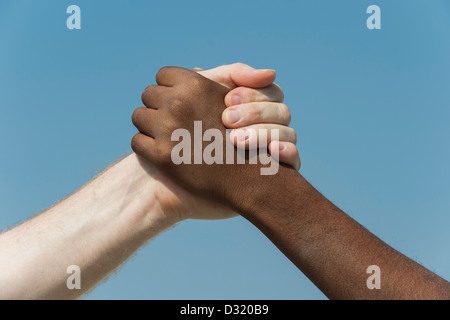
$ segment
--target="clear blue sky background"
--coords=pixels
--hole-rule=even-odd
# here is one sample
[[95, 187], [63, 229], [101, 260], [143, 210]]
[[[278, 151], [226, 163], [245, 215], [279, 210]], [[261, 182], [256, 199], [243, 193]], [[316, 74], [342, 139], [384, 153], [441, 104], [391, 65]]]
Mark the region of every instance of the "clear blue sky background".
[[[450, 280], [450, 125], [450, 2], [445, 0], [401, 1], [372, 0], [312, 1], [26, 1], [1, 0], [0, 10], [0, 228], [7, 228], [28, 218], [75, 190], [110, 163], [131, 150], [129, 143], [135, 130], [130, 121], [133, 109], [141, 105], [140, 94], [145, 87], [154, 82], [154, 74], [163, 65], [207, 68], [235, 62], [244, 62], [255, 67], [277, 69], [277, 81], [282, 87], [293, 116], [292, 126], [298, 131], [303, 174], [332, 201], [386, 242], [445, 278]], [[92, 292], [87, 299], [325, 299], [324, 295], [299, 271], [256, 229], [242, 217], [226, 221], [186, 221], [160, 236], [142, 249], [111, 278]], [[73, 31], [66, 29], [66, 8], [72, 4], [80, 5], [82, 13], [82, 30]], [[366, 26], [366, 8], [372, 4], [380, 5], [382, 12], [382, 30], [369, 31]]]

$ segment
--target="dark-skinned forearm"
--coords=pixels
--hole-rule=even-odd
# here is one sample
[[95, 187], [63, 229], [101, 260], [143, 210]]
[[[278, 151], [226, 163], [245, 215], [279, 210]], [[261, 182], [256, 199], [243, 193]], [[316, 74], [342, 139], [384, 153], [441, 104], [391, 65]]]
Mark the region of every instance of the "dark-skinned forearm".
[[[262, 231], [327, 297], [334, 299], [450, 299], [450, 287], [449, 283], [387, 245], [343, 212], [324, 197], [299, 174], [290, 169], [281, 166], [278, 174], [273, 176], [260, 176], [260, 182], [254, 184], [237, 209], [240, 213]], [[369, 265], [378, 265], [381, 271], [381, 289], [368, 289], [366, 281], [369, 276], [366, 272]]]
[[[143, 93], [143, 101], [146, 107], [137, 109], [133, 115], [134, 123], [140, 132], [132, 140], [133, 150], [187, 190], [208, 199], [230, 206], [257, 226], [330, 298], [384, 298], [388, 299], [405, 298], [449, 298], [448, 283], [385, 244], [328, 201], [294, 170], [282, 166], [275, 176], [260, 176], [260, 165], [223, 164], [214, 160], [207, 164], [197, 160], [202, 157], [201, 148], [183, 148], [183, 157], [187, 154], [187, 159], [173, 160], [173, 152], [181, 142], [173, 137], [174, 132], [179, 129], [177, 135], [189, 144], [192, 136], [201, 136], [202, 132], [214, 135], [218, 142], [226, 136], [221, 117], [226, 107], [224, 101], [229, 89], [185, 68], [167, 67], [158, 72], [156, 79], [158, 86], [151, 86]], [[373, 290], [367, 289], [367, 267], [376, 264], [382, 269], [382, 288]], [[217, 148], [226, 154], [228, 148], [214, 144], [214, 154], [220, 158]], [[213, 160], [210, 153], [208, 159]]]

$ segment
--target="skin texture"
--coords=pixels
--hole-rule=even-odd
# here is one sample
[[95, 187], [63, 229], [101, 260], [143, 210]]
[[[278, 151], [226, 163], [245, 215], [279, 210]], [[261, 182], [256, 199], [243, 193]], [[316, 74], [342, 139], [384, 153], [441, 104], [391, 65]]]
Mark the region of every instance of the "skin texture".
[[[276, 129], [280, 130], [280, 141], [270, 142], [268, 146], [269, 153], [279, 152], [279, 161], [293, 167], [298, 171], [301, 164], [299, 154], [296, 145], [296, 134], [294, 130], [288, 126], [291, 119], [291, 115], [287, 106], [282, 103], [284, 99], [284, 94], [281, 88], [273, 82], [275, 80], [276, 74], [274, 70], [266, 69], [255, 69], [247, 65], [240, 63], [222, 66], [209, 70], [203, 70], [196, 67], [197, 72], [207, 78], [216, 81], [230, 90], [225, 97], [225, 104], [229, 109], [224, 110], [222, 117], [222, 121], [226, 128], [233, 129], [238, 128], [242, 129], [264, 127], [268, 129]], [[243, 142], [237, 140], [233, 138], [235, 133], [233, 131], [230, 138], [235, 145], [241, 148], [248, 148], [249, 144], [253, 142], [252, 138], [257, 138], [257, 135], [250, 137], [250, 139]], [[239, 111], [240, 118], [238, 122], [232, 121], [230, 111]]]
[[[79, 190], [50, 208], [8, 231], [0, 235], [0, 299], [74, 299], [89, 291], [128, 258], [141, 246], [149, 240], [179, 221], [178, 217], [163, 208], [157, 197], [169, 196], [170, 192], [164, 181], [158, 179], [153, 171], [153, 177], [148, 174], [149, 168], [142, 165], [134, 153], [106, 170]], [[81, 270], [81, 289], [69, 290], [66, 285], [68, 277], [67, 268], [72, 265], [78, 265]], [[147, 196], [142, 198], [144, 190]], [[185, 203], [188, 208], [190, 203]]]
[[[157, 86], [149, 86], [143, 94], [142, 99], [147, 108], [142, 107], [135, 110], [133, 117], [133, 122], [141, 133], [134, 136], [131, 145], [134, 151], [157, 166], [160, 170], [170, 177], [174, 177], [178, 183], [195, 194], [202, 194], [208, 199], [222, 204], [229, 203], [231, 197], [242, 185], [246, 178], [248, 184], [252, 182], [247, 177], [252, 177], [260, 170], [260, 165], [229, 165], [225, 164], [197, 165], [184, 164], [176, 165], [171, 159], [173, 148], [179, 143], [172, 140], [172, 133], [177, 129], [186, 129], [194, 135], [194, 121], [202, 120], [203, 133], [209, 129], [219, 129], [221, 134], [223, 162], [225, 162], [226, 146], [226, 130], [220, 118], [226, 107], [224, 101], [229, 89], [194, 72], [183, 68], [167, 67], [160, 70], [156, 76]], [[209, 143], [203, 143], [203, 148]]]
[[[185, 128], [193, 135], [193, 121], [202, 120], [204, 130], [214, 128], [225, 132], [220, 117], [226, 106], [223, 98], [229, 94], [229, 89], [183, 68], [167, 67], [160, 70], [157, 75], [158, 86], [149, 87], [143, 95], [143, 100], [147, 108], [136, 109], [134, 116], [134, 122], [140, 132], [132, 140], [133, 150], [189, 191], [234, 209], [260, 229], [327, 297], [334, 299], [450, 299], [450, 284], [446, 281], [387, 245], [331, 203], [291, 167], [281, 166], [277, 174], [265, 176], [259, 175], [261, 165], [215, 164], [174, 164], [171, 159], [171, 150], [177, 142], [171, 141], [171, 133], [177, 128]], [[367, 268], [372, 265], [380, 266], [382, 277], [381, 289], [370, 290], [367, 286]]]
[[[108, 168], [81, 188], [56, 204], [19, 225], [0, 234], [0, 299], [73, 299], [81, 296], [103, 281], [138, 249], [151, 239], [185, 219], [222, 219], [234, 217], [236, 213], [229, 209], [191, 194], [180, 187], [147, 162], [141, 159], [133, 153]], [[235, 64], [202, 71], [210, 79], [219, 80], [235, 78], [247, 87], [239, 92], [245, 95], [248, 90], [258, 91], [257, 86], [267, 87], [271, 85], [275, 75], [273, 71], [257, 70], [242, 64]], [[81, 270], [81, 289], [68, 290], [66, 282], [71, 274], [66, 271], [70, 265], [77, 265]], [[298, 155], [294, 146], [295, 154], [287, 155], [288, 161], [296, 161]], [[269, 95], [259, 95], [258, 101], [263, 102], [273, 96]], [[233, 81], [227, 83], [230, 89], [239, 89]]]

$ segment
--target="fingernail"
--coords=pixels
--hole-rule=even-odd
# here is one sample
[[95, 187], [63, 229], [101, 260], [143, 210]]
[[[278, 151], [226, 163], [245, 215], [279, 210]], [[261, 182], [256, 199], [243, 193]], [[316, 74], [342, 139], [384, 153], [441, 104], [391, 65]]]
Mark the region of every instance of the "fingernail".
[[242, 97], [238, 95], [232, 95], [230, 99], [230, 105], [237, 105], [242, 104]]
[[230, 123], [235, 123], [239, 121], [240, 119], [240, 110], [233, 109], [231, 110], [227, 110], [227, 118]]
[[235, 136], [237, 137], [237, 141], [240, 142], [244, 142], [249, 139], [250, 135], [250, 131], [246, 129], [237, 129], [239, 130], [234, 130], [235, 132]]
[[284, 151], [282, 150], [286, 149], [286, 147], [285, 143], [281, 142], [278, 142], [279, 147], [279, 151]]

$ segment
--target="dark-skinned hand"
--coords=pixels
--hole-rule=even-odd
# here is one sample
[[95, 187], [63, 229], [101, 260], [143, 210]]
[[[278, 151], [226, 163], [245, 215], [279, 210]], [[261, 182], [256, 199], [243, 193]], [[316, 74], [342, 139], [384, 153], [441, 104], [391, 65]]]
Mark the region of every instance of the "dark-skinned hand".
[[[226, 130], [221, 119], [225, 106], [224, 99], [229, 89], [194, 72], [187, 69], [175, 67], [164, 67], [155, 75], [158, 85], [148, 86], [141, 97], [146, 107], [137, 108], [133, 115], [133, 122], [140, 132], [132, 138], [132, 149], [140, 156], [151, 163], [187, 190], [211, 200], [233, 207], [238, 203], [244, 201], [243, 196], [248, 195], [252, 188], [257, 188], [259, 183], [263, 183], [262, 177], [266, 177], [266, 182], [270, 183], [271, 176], [261, 176], [261, 167], [268, 167], [258, 161], [254, 164], [249, 164], [248, 154], [245, 164], [237, 164], [235, 151], [233, 164], [226, 164], [227, 145], [229, 141], [226, 134]], [[218, 129], [221, 134], [218, 138], [222, 140], [222, 147], [223, 163], [208, 164], [202, 159], [201, 164], [194, 164], [194, 121], [201, 121], [202, 127], [202, 134], [209, 129]], [[172, 158], [172, 150], [181, 142], [172, 140], [172, 133], [178, 129], [185, 129], [190, 133], [191, 141], [190, 155], [191, 163], [175, 164]], [[211, 141], [202, 141], [202, 154]]]

